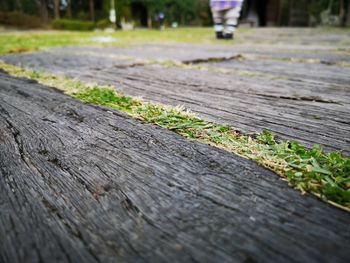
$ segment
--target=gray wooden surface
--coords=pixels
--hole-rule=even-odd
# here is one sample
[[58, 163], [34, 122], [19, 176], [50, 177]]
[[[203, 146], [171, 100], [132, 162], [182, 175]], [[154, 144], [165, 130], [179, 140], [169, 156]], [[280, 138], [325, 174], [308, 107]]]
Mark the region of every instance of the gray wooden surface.
[[[254, 45], [250, 42], [246, 44], [226, 45], [151, 44], [126, 48], [71, 47], [54, 49], [37, 53], [7, 56], [3, 58], [7, 62], [53, 73], [66, 75], [86, 81], [114, 85], [116, 89], [130, 95], [143, 97], [148, 100], [174, 105], [183, 105], [208, 120], [227, 124], [245, 133], [257, 133], [267, 129], [277, 134], [279, 138], [298, 141], [308, 147], [318, 144], [322, 146], [328, 151], [340, 150], [349, 155], [350, 149], [350, 67], [342, 64], [350, 59], [345, 34], [331, 35], [318, 35], [306, 30], [309, 35], [300, 35], [302, 30], [296, 31], [290, 30], [284, 35], [269, 28], [269, 30], [276, 33], [277, 43], [267, 41]], [[203, 62], [195, 65], [205, 70], [188, 69], [158, 65], [142, 65], [146, 61], [166, 60]], [[263, 29], [260, 34], [242, 33], [242, 39], [257, 39], [264, 33]], [[213, 59], [218, 59], [224, 61], [205, 63]], [[228, 59], [240, 55], [242, 59]], [[300, 39], [295, 41], [298, 31]], [[220, 73], [224, 69], [226, 73]]]
[[333, 207], [308, 195], [302, 196], [271, 172], [249, 161], [215, 148], [190, 141], [164, 129], [134, 120], [117, 111], [83, 104], [68, 97], [53, 89], [39, 85], [31, 81], [12, 77], [0, 72], [0, 262], [212, 262], [346, 262], [350, 256], [349, 231], [350, 214]]

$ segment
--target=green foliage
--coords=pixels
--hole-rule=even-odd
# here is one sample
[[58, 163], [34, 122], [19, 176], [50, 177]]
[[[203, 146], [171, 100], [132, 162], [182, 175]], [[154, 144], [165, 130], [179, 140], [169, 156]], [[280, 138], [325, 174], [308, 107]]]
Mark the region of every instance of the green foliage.
[[96, 27], [99, 29], [104, 29], [109, 27], [110, 25], [111, 27], [111, 22], [107, 19], [101, 19], [103, 20], [99, 20], [96, 24]]
[[131, 107], [137, 105], [137, 102], [133, 101], [134, 100], [130, 97], [119, 95], [118, 95], [111, 89], [105, 88], [93, 87], [72, 95], [76, 98], [81, 100], [85, 102], [91, 103], [99, 105], [109, 106], [120, 110], [129, 111], [131, 110]]
[[276, 144], [275, 137], [272, 133], [266, 130], [263, 130], [261, 134], [257, 137], [257, 140], [261, 142], [269, 145], [273, 145]]
[[[96, 43], [93, 39], [99, 36], [106, 36], [106, 33], [101, 32], [63, 31], [49, 32], [51, 31], [27, 31], [23, 32], [13, 32], [4, 34], [0, 34], [0, 54], [29, 51], [52, 47], [74, 45], [86, 45], [90, 44], [97, 45], [105, 45], [100, 43]], [[179, 28], [177, 29], [166, 30], [162, 32], [155, 30], [118, 31], [107, 35], [118, 39], [118, 42], [108, 44], [110, 45], [117, 46], [125, 46], [131, 43], [138, 44], [156, 42], [171, 43], [175, 42], [190, 43], [210, 43], [215, 41], [212, 36], [212, 28]]]
[[131, 0], [119, 0], [115, 2], [115, 6], [116, 14], [118, 20], [120, 23], [120, 19], [124, 18], [125, 19], [128, 21], [130, 20], [132, 15], [131, 13], [130, 6]]
[[84, 21], [85, 21], [89, 20], [90, 16], [89, 18], [89, 13], [85, 11], [82, 10], [78, 12], [76, 16], [77, 20]]
[[[326, 10], [326, 9], [330, 8], [330, 13], [333, 14], [339, 14], [340, 2], [343, 0], [333, 0], [332, 2], [328, 0], [314, 0], [309, 3], [309, 13], [314, 16], [317, 17], [321, 12]], [[328, 4], [332, 3], [332, 5], [331, 6]]]
[[196, 18], [197, 14], [197, 1], [195, 0], [184, 0], [180, 1], [172, 0], [167, 0], [165, 4], [166, 6], [166, 11], [171, 22], [172, 21], [177, 21], [182, 23], [183, 24], [188, 24]]
[[20, 32], [4, 34], [0, 35], [0, 54], [14, 53], [20, 51], [29, 51], [36, 50], [40, 48], [54, 47], [59, 46], [64, 46], [76, 44], [80, 44], [86, 41], [87, 35], [93, 33], [81, 32], [52, 32], [40, 31], [36, 32], [33, 31], [29, 32]]
[[89, 31], [93, 30], [95, 26], [93, 22], [88, 21], [70, 20], [66, 19], [62, 19], [60, 20], [56, 20], [52, 22], [52, 26], [54, 29], [63, 30], [83, 31]]
[[35, 0], [1, 0], [0, 3], [0, 11], [8, 12], [12, 12], [16, 11], [24, 13], [29, 15], [33, 15], [34, 16], [39, 14], [38, 5], [38, 1], [40, 0], [33, 1]]
[[138, 117], [150, 123], [156, 124], [171, 130], [175, 131], [180, 134], [192, 138], [196, 138], [199, 134], [201, 130], [207, 127], [208, 123], [200, 119], [190, 115], [185, 114], [180, 108], [170, 108], [166, 109], [166, 110], [158, 105], [147, 103], [148, 104], [141, 105], [134, 110]]
[[199, 17], [198, 13], [199, 9], [199, 2], [200, 2], [201, 17], [204, 17], [204, 19], [208, 19], [210, 16], [209, 6], [208, 1], [204, 0], [198, 1], [196, 0], [180, 0], [182, 1], [174, 0], [118, 0], [116, 4], [117, 17], [122, 18], [123, 16], [126, 20], [130, 20], [135, 14], [132, 13], [130, 8], [132, 4], [140, 4], [144, 6], [148, 13], [147, 15], [152, 19], [154, 19], [155, 15], [158, 11], [164, 12], [166, 16], [166, 20], [170, 22], [175, 21], [189, 24], [194, 21]]
[[212, 24], [212, 18], [210, 8], [207, 0], [198, 0], [197, 5], [197, 15], [201, 25], [206, 26], [211, 26]]
[[27, 28], [38, 28], [42, 27], [42, 23], [40, 19], [40, 18], [22, 13], [22, 12], [15, 11], [13, 12], [0, 12], [0, 24], [10, 26], [29, 29]]
[[320, 146], [316, 145], [311, 149], [307, 149], [298, 143], [285, 141], [284, 142], [276, 143], [270, 133], [264, 132], [257, 138], [262, 142], [268, 145], [264, 151], [270, 152], [269, 155], [275, 155], [279, 158], [285, 161], [284, 173], [288, 178], [291, 183], [301, 190], [317, 193], [323, 198], [348, 207], [350, 206], [350, 158], [342, 156], [340, 152], [325, 153]]
[[[211, 22], [211, 16], [209, 8], [209, 0], [114, 0], [118, 20], [123, 16], [128, 20], [136, 16], [131, 11], [130, 6], [136, 3], [142, 5], [146, 8], [150, 18], [154, 18], [155, 12], [160, 10], [166, 13], [167, 20], [170, 22], [175, 21], [190, 24], [199, 23], [203, 25], [209, 25]], [[29, 0], [0, 0], [0, 11], [9, 12], [17, 11], [23, 13], [34, 16], [40, 16], [42, 8], [46, 9], [52, 19], [53, 14], [52, 9], [46, 4], [53, 1]], [[298, 1], [293, 1], [292, 5], [298, 9], [307, 7], [309, 14], [318, 21], [320, 13], [328, 8], [330, 0], [314, 0], [304, 1], [300, 0]], [[72, 0], [71, 7], [73, 18], [80, 20], [89, 20], [89, 1], [85, 0], [76, 1]], [[103, 0], [99, 1], [95, 1], [95, 14], [97, 19], [106, 19], [109, 13], [111, 2], [110, 0]], [[281, 20], [281, 25], [288, 25], [291, 4], [291, 0], [280, 0]], [[333, 0], [331, 8], [331, 14], [338, 15], [341, 1], [345, 4], [345, 11], [350, 3], [344, 0]], [[62, 4], [61, 17], [66, 18], [67, 10], [66, 6]]]
[[296, 142], [292, 142], [289, 149], [287, 149], [283, 152], [289, 168], [286, 174], [292, 183], [301, 189], [308, 191], [313, 191], [319, 193], [324, 198], [340, 204], [350, 206], [350, 157], [343, 157], [339, 152], [325, 153], [319, 146], [315, 146], [310, 150], [306, 149]]

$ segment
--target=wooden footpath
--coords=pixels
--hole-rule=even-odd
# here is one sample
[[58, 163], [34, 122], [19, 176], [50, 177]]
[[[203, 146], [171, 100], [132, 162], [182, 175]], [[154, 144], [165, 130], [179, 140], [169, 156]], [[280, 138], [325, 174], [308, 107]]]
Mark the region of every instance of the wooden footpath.
[[276, 175], [252, 162], [213, 147], [189, 141], [167, 130], [135, 120], [115, 110], [83, 104], [53, 89], [39, 85], [30, 80], [15, 78], [0, 72], [0, 262], [210, 262], [330, 262], [347, 262], [350, 250], [348, 225], [350, 221], [350, 214], [324, 203], [309, 195], [304, 196], [290, 187]]
[[[328, 151], [343, 151], [345, 155], [350, 155], [350, 63], [350, 53], [340, 52], [341, 48], [336, 46], [325, 47], [296, 45], [263, 45], [259, 48], [251, 45], [221, 45], [149, 44], [127, 48], [113, 48], [73, 47], [52, 50], [30, 54], [11, 55], [3, 58], [6, 62], [30, 68], [68, 76], [89, 82], [112, 85], [119, 91], [151, 101], [177, 106], [182, 105], [208, 120], [229, 125], [242, 132], [256, 134], [265, 129], [277, 134], [279, 138], [298, 141], [309, 148], [318, 143]], [[174, 61], [183, 62], [193, 66], [173, 66]]]
[[[213, 147], [188, 140], [163, 128], [143, 123], [115, 110], [81, 103], [52, 88], [40, 85], [31, 80], [12, 77], [0, 70], [0, 263], [45, 262], [286, 262], [344, 263], [350, 258], [350, 214], [327, 204], [310, 195], [302, 195], [275, 174], [253, 162]], [[229, 45], [151, 44], [122, 48], [70, 47], [53, 49], [30, 54], [15, 54], [0, 58], [8, 63], [76, 78], [83, 81], [114, 85], [117, 90], [152, 101], [173, 105], [184, 105], [205, 119], [229, 125], [245, 133], [257, 133], [266, 128], [283, 139], [296, 140], [309, 147], [316, 143], [322, 145], [327, 151], [341, 150], [348, 156], [350, 152], [350, 34], [344, 31], [323, 33], [317, 30], [299, 29], [262, 29], [241, 34], [241, 44]]]

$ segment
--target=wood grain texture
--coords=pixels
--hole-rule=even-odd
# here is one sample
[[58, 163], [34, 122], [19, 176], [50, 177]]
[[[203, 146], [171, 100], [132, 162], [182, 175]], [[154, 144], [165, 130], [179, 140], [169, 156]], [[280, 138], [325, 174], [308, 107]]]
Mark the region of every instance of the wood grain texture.
[[39, 85], [29, 80], [17, 79], [0, 72], [0, 262], [217, 262], [332, 262], [345, 262], [349, 256], [349, 214], [328, 205], [308, 195], [302, 196], [271, 172], [249, 161], [215, 148], [189, 141], [169, 131], [131, 119], [120, 112], [104, 108], [85, 105], [68, 97], [53, 89]]
[[[227, 124], [245, 133], [257, 133], [265, 129], [269, 130], [277, 134], [279, 138], [298, 141], [309, 147], [315, 144], [322, 145], [327, 151], [342, 150], [347, 156], [350, 152], [350, 90], [346, 83], [349, 75], [343, 74], [343, 79], [339, 78], [335, 84], [331, 79], [327, 80], [315, 79], [308, 71], [304, 71], [308, 77], [281, 77], [253, 75], [227, 74], [179, 68], [167, 68], [159, 65], [130, 67], [110, 66], [103, 68], [92, 68], [91, 65], [96, 65], [91, 57], [87, 60], [82, 56], [72, 57], [61, 55], [61, 59], [55, 60], [59, 54], [52, 55], [39, 53], [10, 58], [9, 62], [14, 63], [18, 62], [39, 69], [44, 68], [56, 74], [63, 74], [89, 82], [95, 82], [101, 84], [114, 85], [118, 91], [122, 91], [129, 95], [140, 96], [147, 100], [173, 105], [183, 105], [208, 120]], [[236, 65], [235, 61], [210, 65], [213, 66]], [[330, 78], [331, 74], [324, 74], [322, 78]], [[326, 69], [336, 67], [323, 65]], [[98, 61], [98, 57], [94, 59]]]
[[[208, 120], [229, 125], [245, 133], [258, 133], [265, 129], [277, 134], [280, 139], [297, 140], [309, 148], [318, 143], [328, 151], [342, 151], [346, 155], [350, 155], [350, 68], [337, 65], [337, 63], [350, 61], [350, 57], [347, 46], [347, 33], [336, 32], [332, 34], [316, 30], [289, 29], [285, 31], [271, 29], [263, 30], [249, 31], [240, 35], [247, 44], [229, 45], [150, 44], [126, 48], [71, 47], [54, 49], [33, 54], [22, 54], [3, 57], [4, 61], [34, 69], [48, 71], [55, 74], [62, 74], [85, 81], [103, 84], [114, 85], [116, 89], [130, 95], [143, 97], [147, 100], [173, 105], [183, 105]], [[228, 59], [240, 54], [249, 56], [245, 59], [233, 59], [216, 63], [200, 63], [199, 65], [210, 70], [204, 71], [155, 65], [142, 66], [143, 60], [174, 60], [186, 62], [196, 62], [217, 59]], [[218, 73], [221, 69], [232, 70], [229, 74]], [[293, 63], [287, 59], [302, 59]]]

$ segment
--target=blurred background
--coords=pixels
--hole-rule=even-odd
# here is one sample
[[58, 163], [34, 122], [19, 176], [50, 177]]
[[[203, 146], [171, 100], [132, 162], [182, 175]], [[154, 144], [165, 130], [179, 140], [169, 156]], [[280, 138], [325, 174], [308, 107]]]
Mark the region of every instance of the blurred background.
[[[209, 5], [209, 0], [0, 0], [0, 24], [2, 28], [45, 29], [83, 30], [114, 30], [119, 29], [130, 30], [136, 28], [159, 28], [157, 15], [161, 12], [165, 14], [165, 23], [166, 27], [201, 26], [210, 26], [212, 22]], [[350, 26], [350, 0], [246, 0], [242, 11], [241, 24], [251, 27], [278, 26], [308, 27], [323, 26], [332, 26], [341, 27]]]

